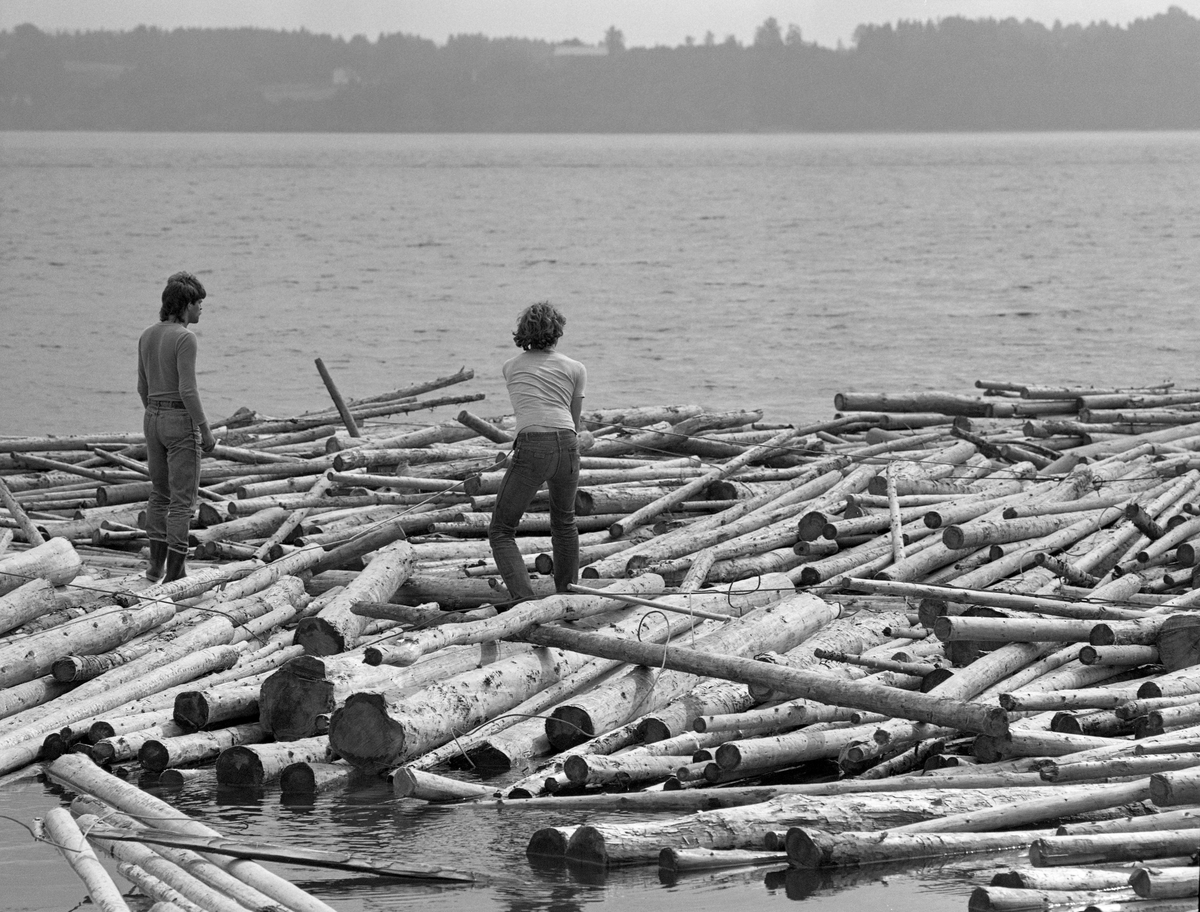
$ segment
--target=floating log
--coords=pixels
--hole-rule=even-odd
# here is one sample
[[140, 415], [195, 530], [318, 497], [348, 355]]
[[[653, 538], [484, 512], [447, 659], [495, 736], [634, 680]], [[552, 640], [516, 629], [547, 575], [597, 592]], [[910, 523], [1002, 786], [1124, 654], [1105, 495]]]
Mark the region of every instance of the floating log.
[[759, 848], [767, 830], [799, 826], [827, 829], [887, 829], [891, 823], [942, 816], [949, 813], [1003, 802], [1008, 798], [986, 790], [961, 789], [936, 792], [891, 792], [885, 795], [845, 794], [834, 799], [805, 796], [782, 796], [757, 805], [703, 812], [686, 817], [651, 823], [607, 823], [581, 826], [572, 833], [567, 848], [568, 859], [595, 865], [646, 863], [655, 860], [663, 847], [670, 845], [719, 849]]
[[[115, 859], [119, 862], [118, 870], [148, 896], [159, 899], [152, 909], [165, 905], [172, 909], [202, 909], [208, 912], [238, 912], [247, 908], [230, 896], [209, 886], [180, 866], [161, 856], [140, 842], [107, 841], [96, 838], [96, 842]], [[81, 814], [78, 818], [78, 825], [93, 834], [97, 826], [106, 827], [99, 817], [93, 814]]]
[[38, 838], [56, 847], [83, 882], [93, 903], [103, 912], [130, 912], [120, 892], [88, 843], [69, 811], [64, 808], [57, 807], [49, 810], [41, 823], [41, 833], [34, 832]]
[[218, 758], [221, 753], [235, 746], [258, 743], [267, 738], [261, 726], [256, 722], [213, 730], [148, 739], [140, 746], [137, 755], [142, 767], [151, 772], [159, 772], [170, 767], [177, 767]]
[[470, 884], [486, 882], [486, 878], [481, 875], [430, 865], [406, 864], [373, 860], [349, 854], [294, 846], [280, 846], [257, 841], [246, 841], [217, 836], [207, 837], [194, 834], [143, 832], [130, 836], [118, 829], [101, 828], [95, 838], [113, 840], [131, 839], [155, 845], [163, 845], [243, 860], [261, 860], [294, 865], [302, 865], [361, 873], [381, 874], [413, 880]]
[[900, 860], [910, 860], [987, 852], [995, 852], [1027, 847], [1050, 831], [1046, 830], [991, 832], [963, 832], [899, 834], [888, 830], [878, 832], [850, 830], [834, 833], [811, 827], [794, 826], [788, 829], [785, 843], [789, 863], [799, 868], [858, 865]]
[[490, 789], [470, 782], [438, 775], [410, 767], [402, 766], [389, 773], [396, 797], [410, 797], [433, 803], [488, 797], [494, 792]]
[[344, 761], [337, 760], [332, 762], [316, 761], [298, 761], [285, 766], [280, 772], [279, 784], [281, 792], [286, 795], [291, 794], [314, 795], [346, 785], [354, 779], [356, 770]]
[[1166, 868], [1144, 867], [1139, 868], [1130, 875], [1129, 882], [1135, 894], [1140, 898], [1152, 900], [1190, 898], [1200, 895], [1200, 880], [1197, 876], [1197, 870], [1192, 865]]
[[1193, 855], [1196, 849], [1197, 835], [1195, 828], [1180, 830], [1168, 830], [1061, 836], [1055, 835], [1040, 837], [1029, 846], [1029, 857], [1034, 866], [1081, 865], [1113, 863]]
[[[47, 773], [54, 779], [81, 793], [94, 795], [114, 807], [158, 829], [204, 838], [219, 837], [216, 831], [135, 787], [99, 770], [91, 761], [76, 755], [69, 754], [59, 758], [47, 767]], [[265, 893], [284, 906], [297, 912], [334, 912], [331, 908], [283, 878], [252, 862], [235, 865], [227, 862], [222, 866], [242, 881]]]
[[[266, 782], [279, 776], [284, 768], [293, 763], [302, 762], [326, 762], [335, 758], [327, 736], [322, 735], [286, 742], [258, 743], [254, 742], [237, 744], [222, 749], [217, 757], [216, 770], [218, 783], [222, 785], [258, 789]], [[248, 728], [249, 736], [253, 737], [253, 730]]]
[[1136, 900], [1138, 895], [1132, 888], [1100, 890], [1062, 890], [1052, 891], [1033, 889], [1016, 889], [994, 886], [981, 886], [972, 891], [968, 904], [969, 912], [1012, 912], [1034, 908], [1043, 908], [1059, 905], [1090, 908], [1094, 905]]

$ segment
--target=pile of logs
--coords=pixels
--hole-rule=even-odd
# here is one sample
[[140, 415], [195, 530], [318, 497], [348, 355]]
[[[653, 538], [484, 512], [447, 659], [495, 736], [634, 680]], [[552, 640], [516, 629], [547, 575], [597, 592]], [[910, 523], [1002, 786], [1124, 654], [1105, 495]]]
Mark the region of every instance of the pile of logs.
[[[969, 896], [970, 910], [1062, 906], [1113, 909], [1149, 899], [1194, 910], [1200, 838], [1200, 439], [1200, 393], [1164, 386], [1134, 390], [1059, 389], [980, 380], [977, 394], [838, 394], [834, 419], [798, 425], [765, 424], [759, 411], [712, 412], [695, 405], [598, 410], [584, 416], [596, 442], [583, 454], [577, 500], [583, 577], [570, 593], [555, 593], [544, 491], [520, 524], [518, 541], [538, 597], [509, 608], [485, 536], [512, 436], [512, 418], [482, 419], [468, 410], [432, 425], [397, 427], [396, 415], [469, 403], [480, 396], [420, 396], [471, 379], [469, 371], [369, 399], [343, 402], [324, 371], [336, 408], [280, 420], [243, 410], [217, 426], [222, 442], [203, 466], [189, 577], [157, 586], [144, 580], [145, 451], [137, 435], [0, 439], [0, 773], [42, 762], [53, 779], [105, 800], [95, 769], [132, 764], [164, 784], [209, 775], [217, 784], [313, 793], [385, 776], [397, 795], [432, 802], [577, 808], [587, 823], [532, 832], [528, 856], [590, 866], [658, 864], [664, 874], [757, 864], [803, 870], [1025, 853]], [[58, 844], [94, 845], [142, 871], [111, 830], [162, 815], [126, 793], [112, 806], [131, 815], [81, 842], [66, 811], [46, 816]], [[416, 870], [410, 875], [470, 879], [470, 874]], [[175, 834], [213, 840], [198, 823]]]

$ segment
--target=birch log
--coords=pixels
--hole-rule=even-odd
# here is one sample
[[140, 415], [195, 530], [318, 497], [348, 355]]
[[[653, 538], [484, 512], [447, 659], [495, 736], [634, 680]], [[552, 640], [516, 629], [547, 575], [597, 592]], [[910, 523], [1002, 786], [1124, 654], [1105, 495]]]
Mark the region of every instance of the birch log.
[[[182, 835], [208, 838], [221, 836], [216, 831], [136, 787], [102, 771], [89, 760], [78, 755], [69, 754], [59, 758], [47, 767], [47, 775], [79, 793], [96, 796], [115, 808], [148, 825]], [[254, 862], [213, 856], [218, 865], [239, 880], [256, 888], [293, 912], [336, 912], [330, 907], [284, 878], [271, 872]]]
[[[636, 716], [661, 707], [701, 683], [696, 676], [675, 670], [668, 671], [642, 666], [555, 709], [546, 723], [546, 732], [552, 746], [561, 750], [611, 729]], [[838, 614], [838, 608], [806, 593], [783, 599], [696, 639], [693, 648], [721, 654], [750, 655], [765, 651], [785, 651], [797, 645]]]
[[46, 542], [19, 553], [0, 559], [0, 595], [4, 595], [34, 579], [42, 578], [57, 586], [64, 585], [72, 581], [82, 569], [82, 561], [70, 541], [62, 538], [53, 538]]
[[135, 610], [124, 609], [118, 606], [97, 611], [72, 623], [21, 639], [0, 648], [0, 688], [27, 682], [48, 673], [56, 660], [65, 654], [93, 654], [106, 652], [163, 623], [175, 615], [175, 606], [168, 601]]
[[[563, 594], [520, 604], [496, 617], [477, 622], [443, 626], [398, 638], [391, 646], [394, 664], [414, 662], [421, 656], [449, 645], [485, 642], [512, 636], [531, 626], [557, 620], [574, 620], [624, 607], [626, 603], [600, 595], [592, 596]], [[654, 594], [665, 588], [662, 578], [651, 573], [619, 584], [622, 594]]]
[[86, 840], [69, 811], [64, 808], [57, 807], [50, 810], [42, 822], [43, 838], [57, 848], [71, 867], [83, 882], [93, 903], [102, 912], [130, 912], [120, 892]]
[[846, 681], [797, 669], [729, 656], [712, 655], [696, 650], [679, 647], [635, 643], [580, 631], [563, 632], [548, 626], [539, 626], [521, 633], [521, 638], [534, 644], [583, 650], [592, 655], [618, 659], [650, 667], [663, 667], [690, 673], [760, 685], [794, 696], [803, 696], [820, 702], [851, 707], [917, 721], [934, 723], [958, 729], [1000, 735], [1008, 730], [1007, 713], [998, 707], [990, 707], [858, 681]]
[[384, 772], [451, 740], [454, 736], [514, 707], [587, 663], [586, 655], [551, 648], [513, 657], [454, 677], [404, 698], [392, 699], [377, 693], [353, 693], [331, 718], [329, 739], [337, 754], [365, 772]]
[[663, 847], [676, 846], [714, 848], [761, 848], [766, 832], [795, 827], [812, 827], [829, 830], [852, 829], [862, 830], [887, 829], [894, 825], [992, 806], [1010, 800], [1005, 790], [963, 789], [955, 790], [909, 792], [899, 791], [882, 795], [850, 794], [827, 799], [808, 796], [783, 796], [760, 804], [699, 813], [664, 821], [583, 825], [574, 832], [567, 846], [567, 858], [598, 865], [645, 863], [655, 860]]
[[380, 549], [362, 573], [314, 617], [302, 620], [296, 632], [296, 642], [304, 647], [307, 653], [315, 655], [329, 655], [343, 652], [356, 646], [368, 619], [354, 613], [353, 608], [359, 602], [387, 602], [412, 572], [414, 559], [412, 546], [405, 541], [396, 541]]

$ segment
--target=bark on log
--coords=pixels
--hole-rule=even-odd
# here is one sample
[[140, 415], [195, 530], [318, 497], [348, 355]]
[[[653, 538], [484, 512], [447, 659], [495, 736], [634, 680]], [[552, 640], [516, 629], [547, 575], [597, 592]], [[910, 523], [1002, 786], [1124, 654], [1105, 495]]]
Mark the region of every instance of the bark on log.
[[82, 562], [71, 542], [61, 538], [53, 538], [44, 543], [0, 560], [0, 595], [6, 594], [34, 579], [44, 579], [57, 586], [68, 584], [77, 576], [82, 568]]
[[1163, 868], [1139, 868], [1130, 875], [1129, 882], [1137, 897], [1153, 900], [1188, 898], [1200, 895], [1200, 882], [1195, 867], [1189, 865]]
[[1012, 912], [1037, 908], [1045, 908], [1059, 905], [1081, 908], [1106, 907], [1111, 903], [1129, 902], [1137, 899], [1137, 895], [1132, 888], [1113, 890], [1072, 890], [1052, 891], [1033, 889], [1016, 889], [994, 886], [981, 886], [974, 889], [969, 897], [968, 912]]
[[1066, 890], [1122, 888], [1128, 885], [1131, 873], [1128, 869], [1114, 870], [1096, 867], [1062, 867], [1049, 869], [1028, 867], [1020, 867], [997, 873], [992, 877], [990, 885], [1024, 890]]
[[398, 797], [409, 797], [433, 803], [458, 801], [466, 799], [489, 797], [493, 794], [493, 790], [477, 784], [434, 774], [407, 766], [401, 766], [390, 773], [394, 794]]
[[1064, 836], [1052, 835], [1044, 836], [1034, 841], [1029, 848], [1030, 861], [1037, 867], [1065, 865], [1072, 866], [1123, 862], [1191, 855], [1195, 853], [1198, 835], [1194, 828], [1189, 829]]
[[211, 728], [219, 723], [259, 715], [259, 697], [262, 684], [256, 675], [253, 682], [234, 681], [200, 690], [187, 691], [176, 695], [172, 711], [174, 719], [188, 731], [198, 731]]
[[42, 738], [48, 733], [116, 706], [121, 706], [134, 697], [192, 679], [211, 670], [230, 667], [241, 654], [236, 647], [222, 646], [199, 651], [166, 665], [139, 679], [105, 690], [98, 694], [46, 712], [27, 722], [18, 717], [9, 720], [15, 723], [0, 736], [0, 773], [10, 772], [36, 760], [40, 751]]
[[410, 691], [475, 668], [480, 664], [480, 650], [466, 647], [452, 647], [405, 668], [367, 664], [355, 656], [303, 656], [289, 662], [264, 680], [259, 691], [259, 720], [265, 731], [279, 741], [292, 741], [318, 734], [318, 718], [330, 715], [343, 705], [349, 694], [359, 691], [394, 692]]
[[361, 574], [314, 617], [302, 620], [297, 630], [296, 641], [307, 653], [315, 655], [330, 655], [343, 652], [356, 646], [367, 620], [353, 611], [354, 605], [362, 601], [383, 602], [388, 601], [411, 572], [414, 560], [412, 547], [404, 540], [382, 547]]
[[262, 742], [267, 737], [259, 724], [255, 722], [210, 731], [196, 732], [176, 736], [150, 739], [143, 743], [138, 752], [138, 759], [143, 768], [151, 772], [159, 772], [167, 768], [187, 765], [217, 758], [224, 751], [235, 746]]
[[[557, 595], [521, 604], [491, 619], [467, 624], [449, 625], [400, 637], [392, 645], [395, 661], [401, 661], [406, 653], [410, 662], [416, 661], [420, 656], [449, 645], [485, 642], [513, 636], [528, 627], [557, 620], [574, 620], [614, 610], [626, 603], [602, 596]], [[623, 582], [619, 585], [623, 594], [647, 594], [659, 592], [665, 587], [661, 578], [650, 573], [632, 580]]]
[[428, 687], [407, 698], [392, 700], [381, 694], [360, 692], [350, 695], [343, 706], [334, 712], [330, 722], [330, 741], [336, 753], [366, 772], [380, 772], [393, 768], [451, 740], [456, 735], [514, 707], [586, 663], [586, 656], [553, 649], [519, 655], [457, 676]]
[[788, 829], [785, 842], [789, 863], [798, 868], [811, 868], [868, 864], [891, 861], [946, 857], [967, 854], [1004, 851], [1026, 847], [1050, 831], [1044, 830], [989, 833], [940, 833], [896, 834], [889, 830], [880, 832], [862, 831], [828, 832], [818, 828], [797, 826]]
[[129, 907], [107, 871], [97, 857], [68, 810], [59, 806], [48, 811], [42, 822], [45, 840], [57, 848], [84, 884], [91, 900], [101, 912], [129, 912]]
[[568, 859], [594, 865], [645, 863], [655, 860], [664, 846], [749, 849], [761, 847], [766, 832], [794, 827], [814, 827], [820, 829], [889, 829], [891, 825], [994, 805], [1009, 800], [1009, 795], [991, 790], [893, 791], [884, 795], [852, 794], [829, 798], [805, 796], [783, 796], [755, 805], [699, 813], [665, 821], [584, 825], [574, 831], [567, 846]]
[[0, 597], [0, 634], [4, 634], [22, 626], [34, 619], [67, 606], [70, 600], [66, 590], [61, 590], [48, 580], [39, 578], [26, 582]]
[[268, 781], [278, 777], [289, 764], [300, 762], [327, 762], [333, 760], [335, 756], [327, 736], [322, 735], [288, 742], [256, 743], [245, 743], [223, 749], [217, 757], [216, 768], [218, 784], [243, 788], [260, 788]]
[[0, 687], [7, 687], [31, 681], [48, 673], [56, 660], [65, 654], [79, 654], [88, 655], [106, 652], [164, 623], [175, 615], [175, 606], [169, 602], [135, 610], [128, 610], [117, 606], [97, 611], [63, 629], [52, 629], [0, 647]]
[[679, 489], [632, 513], [620, 522], [614, 523], [610, 529], [613, 538], [621, 538], [638, 526], [643, 524], [678, 503], [701, 491], [711, 483], [724, 479], [742, 467], [754, 461], [766, 458], [793, 435], [790, 429], [777, 434], [764, 444], [751, 448], [741, 455], [728, 460], [718, 468], [683, 485]]
[[339, 760], [330, 762], [316, 761], [299, 761], [285, 766], [280, 773], [279, 785], [282, 794], [300, 794], [310, 796], [344, 786], [354, 779], [356, 772], [352, 766]]
[[548, 626], [539, 626], [523, 633], [520, 638], [536, 644], [583, 650], [592, 655], [623, 660], [651, 667], [663, 667], [695, 674], [757, 684], [778, 691], [836, 705], [843, 705], [916, 721], [933, 722], [948, 727], [1002, 735], [1008, 728], [1007, 714], [997, 707], [993, 708], [856, 681], [844, 681], [800, 670], [730, 656], [712, 656], [697, 650], [634, 643], [609, 637], [572, 631], [569, 636]]
[[[59, 758], [47, 767], [47, 773], [54, 779], [80, 793], [94, 795], [114, 807], [150, 825], [183, 835], [192, 835], [208, 838], [219, 836], [217, 832], [149, 794], [100, 770], [86, 758], [69, 754]], [[252, 862], [227, 860], [217, 861], [222, 868], [295, 912], [335, 912], [332, 908], [283, 878]]]
[[1189, 769], [1200, 766], [1200, 754], [1192, 753], [1147, 754], [1140, 757], [1117, 757], [1105, 760], [1083, 761], [1073, 761], [1069, 759], [1047, 759], [1039, 764], [1039, 773], [1044, 780], [1052, 782], [1073, 782], [1112, 777], [1146, 777], [1156, 773]]
[[[616, 727], [634, 717], [665, 706], [669, 701], [696, 687], [700, 682], [691, 674], [640, 667], [568, 703], [561, 704], [552, 712], [546, 724], [546, 734], [552, 746], [561, 750]], [[697, 639], [693, 648], [722, 654], [747, 655], [764, 651], [789, 650], [838, 615], [838, 608], [807, 594], [799, 594], [775, 602], [741, 620], [731, 621], [721, 628]]]

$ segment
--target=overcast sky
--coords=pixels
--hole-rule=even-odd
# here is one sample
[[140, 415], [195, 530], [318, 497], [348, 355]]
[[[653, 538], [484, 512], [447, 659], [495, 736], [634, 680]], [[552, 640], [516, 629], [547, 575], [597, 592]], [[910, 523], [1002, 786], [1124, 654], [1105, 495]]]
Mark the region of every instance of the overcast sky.
[[141, 24], [162, 27], [255, 27], [290, 30], [300, 29], [349, 37], [360, 33], [373, 40], [381, 33], [403, 32], [429, 38], [442, 45], [449, 35], [463, 33], [598, 42], [607, 28], [614, 25], [624, 33], [628, 46], [679, 45], [690, 35], [699, 41], [711, 30], [719, 41], [731, 34], [746, 43], [753, 39], [755, 27], [771, 16], [783, 26], [798, 24], [804, 40], [832, 47], [840, 40], [848, 45], [857, 24], [936, 19], [958, 15], [970, 18], [1027, 18], [1046, 23], [1088, 23], [1102, 20], [1118, 26], [1163, 12], [1173, 5], [1200, 19], [1200, 0], [807, 0], [0, 0], [0, 31], [28, 22], [46, 31], [127, 30]]

